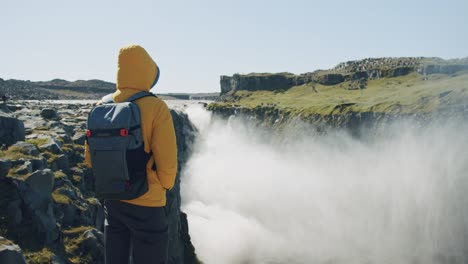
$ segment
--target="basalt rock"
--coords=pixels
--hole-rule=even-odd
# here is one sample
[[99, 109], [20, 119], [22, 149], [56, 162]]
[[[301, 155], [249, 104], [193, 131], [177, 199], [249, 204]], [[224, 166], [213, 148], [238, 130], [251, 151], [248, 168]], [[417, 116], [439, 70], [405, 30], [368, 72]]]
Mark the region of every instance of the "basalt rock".
[[[50, 263], [69, 263], [71, 257], [80, 258], [87, 263], [103, 263], [103, 241], [102, 234], [104, 222], [104, 211], [100, 200], [94, 197], [94, 179], [91, 170], [86, 167], [83, 154], [84, 132], [86, 128], [86, 116], [93, 104], [72, 106], [41, 102], [39, 106], [35, 103], [19, 102], [20, 106], [16, 114], [26, 124], [28, 142], [39, 144], [39, 149], [33, 144], [22, 142], [17, 144], [18, 155], [24, 154], [24, 157], [0, 160], [0, 235], [9, 238], [29, 252], [38, 252], [46, 245], [52, 252]], [[197, 263], [196, 256], [189, 236], [186, 215], [181, 211], [180, 182], [180, 172], [190, 154], [196, 131], [186, 115], [178, 111], [171, 111], [177, 138], [179, 170], [174, 188], [167, 192], [167, 210], [169, 223], [169, 263]], [[71, 244], [67, 242], [66, 230], [83, 227], [95, 228], [88, 232], [81, 232], [80, 238]], [[55, 109], [62, 119], [44, 119], [40, 114], [40, 108]], [[24, 170], [24, 175], [18, 176], [10, 171]], [[7, 177], [9, 171], [11, 175]]]
[[11, 168], [12, 164], [12, 162], [8, 159], [0, 159], [0, 180], [6, 176]]
[[26, 262], [21, 250], [19, 246], [8, 240], [0, 236], [0, 263], [9, 264], [26, 264]]
[[30, 143], [24, 142], [18, 142], [13, 145], [13, 146], [17, 148], [24, 154], [32, 156], [38, 156], [40, 152], [39, 151], [36, 146]]
[[[180, 181], [181, 183], [180, 171], [187, 161], [192, 150], [191, 146], [193, 145], [197, 131], [186, 114], [175, 110], [171, 110], [171, 113], [174, 124], [176, 134], [178, 151], [178, 171], [174, 187], [169, 191], [167, 193], [167, 202], [166, 206], [168, 214], [169, 232], [169, 263], [197, 263], [196, 259], [192, 244], [188, 233], [188, 229], [184, 229], [184, 215], [181, 211]], [[191, 262], [185, 262], [183, 261], [188, 258], [194, 261]]]
[[26, 183], [36, 192], [44, 196], [50, 196], [51, 193], [54, 187], [54, 175], [50, 169], [43, 169], [45, 170], [40, 170], [36, 171], [26, 178]]
[[0, 145], [4, 144], [8, 146], [12, 145], [18, 141], [25, 141], [25, 130], [23, 122], [19, 120], [11, 115], [0, 111]]
[[56, 110], [49, 108], [45, 108], [44, 110], [43, 108], [40, 114], [43, 118], [48, 119], [58, 119], [60, 118]]

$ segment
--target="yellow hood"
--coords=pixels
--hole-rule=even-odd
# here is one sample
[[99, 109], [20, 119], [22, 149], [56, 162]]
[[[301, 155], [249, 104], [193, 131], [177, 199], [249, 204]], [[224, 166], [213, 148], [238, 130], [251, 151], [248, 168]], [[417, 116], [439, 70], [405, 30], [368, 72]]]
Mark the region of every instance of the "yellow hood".
[[138, 45], [129, 45], [120, 49], [118, 60], [118, 65], [116, 85], [118, 91], [114, 94], [114, 98], [121, 90], [128, 88], [139, 91], [149, 91], [152, 86], [156, 83], [159, 76], [159, 68], [144, 48]]

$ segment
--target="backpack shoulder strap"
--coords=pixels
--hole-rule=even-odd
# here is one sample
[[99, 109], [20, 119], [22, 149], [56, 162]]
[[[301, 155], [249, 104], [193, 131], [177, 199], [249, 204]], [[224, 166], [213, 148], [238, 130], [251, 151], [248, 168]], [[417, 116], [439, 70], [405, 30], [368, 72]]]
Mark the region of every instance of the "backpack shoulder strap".
[[103, 97], [102, 98], [101, 100], [103, 104], [113, 103], [114, 102], [113, 97], [113, 93], [109, 94]]
[[133, 95], [128, 98], [127, 98], [126, 102], [132, 102], [141, 98], [148, 96], [152, 96], [157, 97], [157, 96], [150, 92], [149, 92], [141, 91], [143, 92], [139, 92]]

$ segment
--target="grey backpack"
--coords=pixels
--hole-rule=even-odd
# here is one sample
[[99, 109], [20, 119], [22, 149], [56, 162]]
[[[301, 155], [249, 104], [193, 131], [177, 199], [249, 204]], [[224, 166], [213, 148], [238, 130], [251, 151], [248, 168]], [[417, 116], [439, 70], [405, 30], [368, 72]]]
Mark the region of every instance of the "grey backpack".
[[104, 199], [129, 200], [134, 199], [142, 195], [148, 191], [146, 168], [147, 163], [153, 154], [144, 152], [144, 144], [142, 134], [140, 112], [138, 106], [133, 102], [136, 100], [146, 96], [156, 96], [148, 92], [139, 92], [121, 103], [115, 103], [112, 98], [112, 94], [106, 96], [102, 98], [102, 104], [95, 107], [89, 112], [87, 123], [87, 134], [86, 138], [89, 148], [95, 182], [95, 189], [96, 195]]

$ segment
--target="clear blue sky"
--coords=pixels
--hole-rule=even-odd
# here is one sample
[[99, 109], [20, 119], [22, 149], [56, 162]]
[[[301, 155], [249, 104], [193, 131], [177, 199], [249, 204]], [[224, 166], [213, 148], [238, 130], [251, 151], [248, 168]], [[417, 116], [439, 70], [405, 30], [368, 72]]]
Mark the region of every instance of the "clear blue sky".
[[114, 82], [118, 49], [123, 45], [135, 43], [145, 47], [161, 67], [161, 77], [157, 92], [206, 92], [219, 90], [219, 76], [237, 73], [289, 71], [295, 73], [309, 72], [321, 68], [330, 68], [343, 61], [372, 57], [395, 56], [436, 56], [445, 58], [468, 57], [468, 0], [432, 0], [420, 1], [402, 0], [380, 1], [376, 0], [348, 1], [325, 0], [321, 1], [291, 0], [276, 1], [250, 0], [225, 1], [221, 0], [175, 1], [147, 0], [143, 1], [89, 0], [72, 1], [56, 0], [31, 1], [13, 0], [2, 0], [0, 22], [0, 77], [5, 79], [46, 80], [60, 78], [69, 80], [86, 79], [101, 79]]

